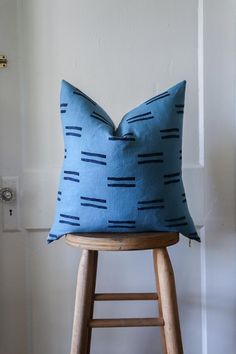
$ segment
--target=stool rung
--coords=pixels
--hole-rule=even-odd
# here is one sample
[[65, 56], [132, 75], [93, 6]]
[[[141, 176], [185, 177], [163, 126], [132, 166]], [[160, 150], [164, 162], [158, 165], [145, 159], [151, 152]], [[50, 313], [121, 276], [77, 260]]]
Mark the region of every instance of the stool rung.
[[98, 293], [94, 295], [94, 300], [97, 301], [111, 301], [130, 300], [157, 300], [158, 298], [157, 294], [155, 293]]
[[116, 319], [93, 319], [89, 321], [89, 326], [92, 328], [98, 328], [117, 327], [136, 327], [157, 326], [164, 326], [164, 322], [163, 318], [120, 318]]

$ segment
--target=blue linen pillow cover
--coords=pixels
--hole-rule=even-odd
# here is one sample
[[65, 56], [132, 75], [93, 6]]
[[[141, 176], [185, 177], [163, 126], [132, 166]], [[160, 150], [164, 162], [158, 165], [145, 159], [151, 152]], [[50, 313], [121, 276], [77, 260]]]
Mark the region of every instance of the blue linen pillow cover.
[[200, 241], [188, 209], [182, 178], [182, 131], [186, 80], [181, 82], [167, 91], [151, 98], [124, 115], [117, 129], [108, 114], [95, 102], [80, 90], [63, 80], [61, 88], [61, 96], [60, 105], [65, 145], [65, 153], [58, 194], [55, 221], [48, 237], [48, 243], [53, 241], [68, 233], [107, 232], [175, 231], [195, 240]]

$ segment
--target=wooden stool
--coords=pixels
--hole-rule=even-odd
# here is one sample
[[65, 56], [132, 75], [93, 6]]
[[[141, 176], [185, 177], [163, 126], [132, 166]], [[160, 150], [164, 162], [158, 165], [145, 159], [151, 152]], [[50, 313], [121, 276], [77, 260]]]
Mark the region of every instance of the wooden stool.
[[[83, 250], [79, 266], [77, 284], [71, 350], [71, 354], [90, 354], [91, 333], [92, 328], [111, 327], [129, 327], [152, 326], [160, 326], [161, 330], [163, 349], [163, 354], [183, 354], [181, 335], [176, 294], [174, 275], [169, 256], [166, 247], [175, 244], [179, 241], [179, 237], [177, 233], [154, 232], [156, 233], [113, 233], [70, 234], [66, 235], [66, 241], [69, 245], [82, 248]], [[156, 281], [157, 293], [95, 293], [98, 253], [98, 251], [119, 251], [146, 250], [153, 249], [153, 256]], [[94, 319], [93, 314], [94, 301], [107, 301], [111, 300], [158, 300], [159, 306], [159, 318]]]

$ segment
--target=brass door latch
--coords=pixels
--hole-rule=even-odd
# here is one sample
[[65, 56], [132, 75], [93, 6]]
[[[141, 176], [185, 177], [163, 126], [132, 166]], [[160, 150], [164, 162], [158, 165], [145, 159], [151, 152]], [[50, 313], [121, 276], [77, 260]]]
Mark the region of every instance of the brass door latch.
[[7, 67], [7, 57], [4, 55], [0, 55], [0, 68], [4, 68]]

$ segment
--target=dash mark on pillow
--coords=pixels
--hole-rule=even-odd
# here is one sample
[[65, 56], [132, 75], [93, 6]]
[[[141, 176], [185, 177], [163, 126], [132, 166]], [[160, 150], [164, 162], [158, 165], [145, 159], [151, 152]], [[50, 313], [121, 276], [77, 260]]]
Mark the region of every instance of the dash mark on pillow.
[[140, 114], [134, 116], [127, 119], [128, 124], [134, 123], [140, 121], [149, 120], [154, 118], [154, 116], [153, 116], [151, 111], [150, 111], [148, 112], [147, 112]]
[[60, 214], [61, 219], [59, 219], [59, 223], [66, 224], [74, 226], [80, 226], [80, 223], [78, 222], [80, 219], [80, 217], [72, 215], [64, 214]]
[[108, 125], [112, 126], [112, 125], [105, 117], [98, 113], [94, 111], [93, 112], [90, 116]]
[[82, 92], [78, 90], [74, 91], [73, 90], [73, 94], [77, 95], [82, 97], [94, 105], [96, 105], [96, 103], [90, 98]]
[[180, 182], [180, 178], [177, 178], [181, 176], [180, 172], [176, 172], [176, 173], [169, 174], [165, 174], [164, 177], [164, 184], [171, 184]]
[[[83, 151], [81, 151], [81, 154], [87, 156], [92, 157], [94, 158], [86, 158], [82, 157], [81, 160], [82, 161], [87, 163], [91, 163], [103, 165], [106, 165], [105, 159], [106, 161], [106, 156], [105, 154], [95, 153]], [[96, 158], [98, 159], [95, 159]]]
[[102, 209], [107, 209], [106, 202], [106, 200], [105, 199], [95, 198], [81, 196], [80, 199], [87, 202], [81, 202], [81, 206], [88, 207], [90, 207]]
[[75, 171], [71, 171], [65, 170], [64, 173], [65, 175], [63, 179], [67, 181], [70, 181], [79, 183], [81, 181], [76, 177], [79, 176], [79, 172]]
[[136, 228], [135, 223], [136, 223], [135, 220], [108, 220], [108, 227], [111, 228], [120, 228], [125, 229]]
[[184, 112], [184, 104], [177, 104], [175, 105], [176, 109], [176, 113], [179, 114], [183, 114]]
[[166, 219], [165, 218], [165, 222], [168, 224], [165, 226], [169, 227], [184, 226], [188, 225], [187, 221], [186, 223], [186, 218], [185, 216], [181, 216], [181, 217]]
[[61, 108], [60, 113], [64, 114], [62, 113], [66, 113], [66, 109], [65, 108], [69, 105], [66, 103], [62, 103], [61, 102], [60, 107]]
[[156, 199], [152, 200], [138, 201], [138, 210], [145, 210], [160, 209], [164, 209], [164, 199]]
[[164, 162], [163, 157], [163, 152], [153, 152], [155, 153], [138, 154], [138, 164], [145, 164], [160, 163]]
[[171, 128], [169, 129], [161, 129], [160, 131], [161, 135], [161, 139], [167, 139], [180, 138], [179, 132], [179, 128]]
[[134, 183], [129, 183], [135, 181], [135, 177], [107, 177], [107, 180], [110, 181], [112, 181], [106, 185], [109, 187], [123, 187], [127, 188], [132, 187], [136, 187], [136, 184]]
[[170, 93], [169, 95], [168, 91], [165, 92], [159, 95], [153, 97], [145, 102], [146, 104], [147, 105], [148, 105], [156, 101], [164, 98], [170, 96]]

